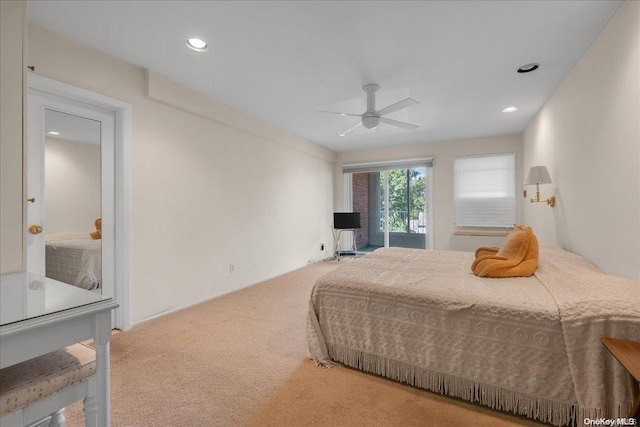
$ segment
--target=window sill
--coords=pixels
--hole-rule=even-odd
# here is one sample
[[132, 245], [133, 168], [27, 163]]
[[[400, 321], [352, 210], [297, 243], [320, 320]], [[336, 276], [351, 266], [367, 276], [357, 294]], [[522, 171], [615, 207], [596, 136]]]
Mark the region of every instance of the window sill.
[[501, 237], [505, 237], [510, 233], [507, 231], [494, 231], [472, 230], [456, 230], [453, 235], [456, 236], [478, 236]]

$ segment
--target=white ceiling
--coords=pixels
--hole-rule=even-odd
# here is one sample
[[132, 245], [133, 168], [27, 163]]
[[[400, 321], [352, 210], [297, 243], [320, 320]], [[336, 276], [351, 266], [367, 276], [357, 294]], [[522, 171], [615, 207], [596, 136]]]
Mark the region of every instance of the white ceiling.
[[57, 132], [61, 135], [53, 135], [47, 134], [45, 137], [81, 143], [92, 144], [100, 144], [101, 140], [101, 123], [98, 121], [70, 114], [48, 109], [45, 109], [45, 133], [51, 131]]
[[[430, 1], [419, 2], [383, 1], [267, 1], [28, 1], [30, 21], [135, 65], [147, 68], [335, 151], [522, 132], [531, 119], [559, 85], [622, 3], [618, 1]], [[365, 109], [365, 94], [360, 87], [369, 82], [381, 85], [377, 95], [377, 110], [410, 96], [421, 103], [387, 117], [421, 126], [417, 130], [409, 131], [381, 125], [373, 132], [361, 128], [342, 138], [336, 133], [356, 122], [357, 118], [322, 114], [318, 109], [362, 113]], [[185, 48], [186, 38], [200, 37], [211, 45], [207, 53], [197, 53]], [[517, 67], [533, 62], [541, 63], [541, 69], [529, 74], [517, 74]], [[513, 105], [520, 107], [516, 113], [504, 114], [501, 109]]]

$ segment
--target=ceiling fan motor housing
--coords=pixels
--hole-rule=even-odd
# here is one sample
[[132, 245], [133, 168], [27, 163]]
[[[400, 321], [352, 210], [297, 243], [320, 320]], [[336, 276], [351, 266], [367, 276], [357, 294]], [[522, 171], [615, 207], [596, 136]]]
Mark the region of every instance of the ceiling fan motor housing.
[[378, 125], [380, 121], [380, 117], [376, 115], [372, 114], [371, 115], [367, 115], [363, 116], [362, 121], [362, 125], [367, 129], [375, 129]]

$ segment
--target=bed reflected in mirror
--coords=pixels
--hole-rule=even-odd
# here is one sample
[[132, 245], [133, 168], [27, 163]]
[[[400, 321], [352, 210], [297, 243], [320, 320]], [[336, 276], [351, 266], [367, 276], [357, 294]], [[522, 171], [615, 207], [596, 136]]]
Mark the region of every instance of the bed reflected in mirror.
[[44, 217], [45, 267], [46, 276], [91, 291], [102, 293], [102, 281], [101, 196], [101, 122], [49, 109], [45, 109], [44, 168], [43, 180], [44, 198]]

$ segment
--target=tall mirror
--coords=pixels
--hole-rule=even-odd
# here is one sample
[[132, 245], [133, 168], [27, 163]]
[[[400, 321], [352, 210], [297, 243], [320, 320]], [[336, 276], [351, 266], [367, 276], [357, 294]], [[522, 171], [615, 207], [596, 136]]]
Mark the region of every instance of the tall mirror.
[[43, 222], [45, 269], [45, 276], [102, 294], [101, 177], [101, 122], [94, 120], [46, 108], [45, 113], [44, 160], [43, 187], [44, 215]]

